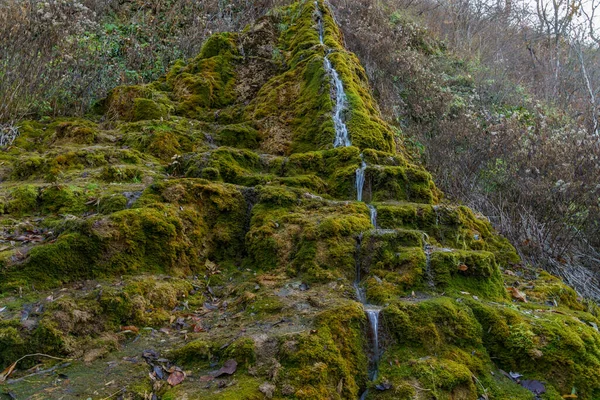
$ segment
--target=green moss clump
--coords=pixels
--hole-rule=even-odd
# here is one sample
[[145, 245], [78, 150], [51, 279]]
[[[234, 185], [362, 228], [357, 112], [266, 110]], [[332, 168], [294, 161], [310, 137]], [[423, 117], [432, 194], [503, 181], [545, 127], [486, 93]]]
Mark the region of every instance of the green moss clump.
[[258, 147], [260, 138], [259, 136], [259, 132], [248, 124], [237, 124], [233, 125], [228, 125], [220, 129], [217, 133], [217, 139], [223, 146], [234, 146], [240, 148], [254, 149]]
[[256, 353], [255, 345], [254, 341], [250, 338], [240, 338], [230, 345], [227, 348], [224, 353], [224, 359], [234, 359], [237, 361], [238, 365], [245, 369], [251, 366], [255, 363], [257, 358]]
[[193, 365], [201, 367], [208, 367], [208, 364], [218, 350], [214, 348], [214, 346], [202, 339], [198, 339], [188, 343], [181, 347], [172, 351], [169, 355], [173, 361], [187, 365]]
[[5, 212], [14, 216], [18, 217], [34, 213], [39, 210], [39, 192], [38, 187], [31, 185], [23, 185], [17, 187], [10, 192], [8, 201], [5, 206]]
[[[279, 353], [280, 361], [283, 367], [278, 379], [285, 384], [295, 389], [295, 397], [300, 399], [323, 398], [357, 398], [359, 394], [359, 389], [365, 385], [368, 360], [363, 349], [366, 344], [363, 332], [365, 321], [364, 310], [356, 303], [352, 305], [342, 306], [323, 313], [317, 319], [314, 331], [287, 338], [281, 342]], [[335, 390], [342, 379], [341, 394]]]
[[25, 156], [22, 156], [14, 161], [11, 176], [12, 179], [16, 180], [20, 180], [27, 179], [33, 176], [42, 172], [46, 171], [48, 167], [45, 158], [35, 155], [29, 155]]
[[97, 125], [87, 120], [68, 120], [57, 124], [53, 138], [57, 141], [84, 144], [90, 144], [95, 142], [97, 134]]
[[231, 53], [236, 54], [237, 52], [236, 40], [237, 36], [235, 34], [227, 33], [221, 33], [210, 36], [204, 44], [200, 52], [200, 59], [206, 59], [218, 56], [225, 53]]
[[133, 115], [132, 119], [133, 121], [161, 119], [167, 117], [168, 113], [167, 107], [163, 104], [158, 103], [151, 99], [143, 98], [135, 98], [133, 101]]
[[141, 182], [143, 177], [143, 173], [141, 169], [137, 167], [125, 165], [119, 166], [110, 165], [103, 168], [99, 174], [99, 178], [107, 182]]
[[102, 196], [98, 201], [98, 211], [103, 214], [108, 214], [122, 210], [127, 207], [128, 200], [124, 195], [120, 194], [111, 194], [113, 195]]
[[62, 214], [79, 214], [85, 211], [88, 207], [86, 204], [88, 200], [85, 191], [76, 187], [57, 185], [50, 186], [40, 190], [40, 205], [41, 211], [45, 213]]
[[[545, 380], [561, 393], [569, 393], [573, 387], [577, 388], [578, 398], [595, 398], [600, 392], [600, 383], [597, 372], [600, 368], [599, 356], [600, 352], [600, 339], [592, 326], [572, 317], [567, 313], [539, 312], [525, 312], [507, 307], [501, 307], [469, 301], [469, 305], [480, 322], [484, 332], [483, 341], [489, 353], [501, 368], [519, 371], [529, 377]], [[586, 320], [595, 319], [590, 315], [585, 315]]]
[[431, 268], [434, 281], [439, 288], [449, 292], [458, 293], [463, 291], [478, 295], [488, 299], [494, 299], [498, 300], [506, 297], [506, 292], [500, 272], [496, 264], [494, 254], [489, 252], [479, 251], [481, 252], [454, 250], [456, 251], [442, 251], [431, 253]]
[[235, 100], [235, 90], [236, 75], [234, 66], [239, 57], [235, 43], [237, 34], [222, 33], [211, 36], [198, 57], [185, 67], [178, 68], [167, 76], [167, 83], [172, 87], [178, 101], [175, 112], [179, 115], [195, 117], [202, 113], [202, 108], [222, 108], [232, 104]]

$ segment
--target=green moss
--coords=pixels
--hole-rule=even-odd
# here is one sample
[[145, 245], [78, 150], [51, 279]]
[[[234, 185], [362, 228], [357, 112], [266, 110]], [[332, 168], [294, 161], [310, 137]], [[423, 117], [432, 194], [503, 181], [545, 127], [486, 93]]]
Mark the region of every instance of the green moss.
[[233, 125], [228, 125], [220, 129], [217, 133], [217, 139], [223, 146], [236, 146], [236, 147], [253, 149], [258, 147], [259, 141], [259, 132], [255, 129], [247, 124], [237, 124]]
[[103, 214], [108, 214], [122, 210], [127, 207], [128, 200], [124, 195], [120, 194], [111, 194], [113, 195], [102, 196], [98, 201], [98, 211]]
[[[364, 312], [360, 306], [355, 304], [339, 307], [323, 313], [316, 320], [315, 331], [300, 334], [295, 337], [289, 337], [282, 341], [279, 352], [280, 359], [283, 369], [280, 373], [280, 382], [284, 383], [295, 389], [295, 396], [302, 399], [315, 398], [356, 398], [359, 394], [359, 388], [366, 383], [367, 359], [363, 349], [366, 344], [363, 332], [365, 320]], [[341, 393], [335, 392], [340, 380], [344, 380]]]
[[224, 53], [237, 53], [237, 47], [235, 41], [237, 37], [235, 34], [227, 33], [221, 33], [210, 36], [203, 46], [200, 52], [200, 58], [205, 59], [215, 57], [220, 55]]
[[238, 365], [245, 369], [253, 365], [256, 361], [257, 356], [256, 355], [255, 345], [254, 341], [250, 338], [240, 338], [230, 345], [227, 348], [224, 353], [224, 359], [234, 359], [237, 361]]
[[262, 296], [256, 299], [246, 306], [246, 313], [250, 314], [257, 317], [264, 317], [270, 315], [275, 314], [279, 312], [284, 308], [284, 304], [278, 297], [272, 296]]
[[507, 307], [501, 307], [470, 301], [469, 305], [482, 325], [484, 343], [490, 354], [502, 369], [517, 370], [529, 377], [547, 381], [561, 393], [569, 393], [576, 386], [579, 398], [594, 398], [600, 387], [597, 372], [600, 367], [598, 355], [600, 342], [593, 327], [563, 314], [532, 312], [527, 313]]
[[61, 122], [56, 125], [55, 132], [53, 138], [56, 141], [84, 144], [90, 144], [95, 142], [97, 134], [97, 125], [87, 120], [66, 120], [68, 121]]
[[18, 180], [26, 179], [41, 172], [46, 170], [47, 166], [45, 158], [34, 155], [32, 156], [23, 156], [18, 159], [14, 161], [11, 176], [13, 179]]
[[506, 293], [500, 273], [495, 261], [494, 253], [486, 252], [461, 251], [455, 250], [453, 251], [440, 251], [431, 253], [431, 269], [434, 282], [439, 288], [448, 292], [458, 293], [463, 291], [478, 295], [488, 299], [501, 299], [506, 297]]
[[38, 187], [31, 185], [23, 185], [17, 187], [10, 192], [8, 201], [5, 206], [5, 212], [17, 217], [34, 213], [38, 210], [39, 206], [38, 202], [39, 192]]
[[236, 34], [223, 33], [211, 36], [199, 56], [186, 66], [177, 70], [167, 76], [167, 83], [171, 86], [179, 101], [176, 111], [179, 115], [194, 117], [200, 113], [202, 108], [224, 107], [232, 104], [235, 99], [235, 94], [234, 90], [236, 81], [234, 65], [239, 56], [235, 44]]
[[165, 118], [168, 114], [168, 109], [164, 104], [160, 104], [156, 102], [151, 99], [141, 98], [135, 98], [133, 101], [133, 121], [147, 120], [160, 119]]
[[143, 173], [141, 169], [137, 167], [125, 165], [119, 166], [110, 165], [112, 166], [107, 166], [102, 169], [99, 175], [99, 178], [107, 182], [141, 182], [143, 177]]
[[85, 211], [88, 207], [86, 204], [88, 200], [85, 190], [75, 187], [57, 185], [54, 185], [40, 189], [40, 199], [41, 211], [45, 213], [62, 214], [79, 214]]

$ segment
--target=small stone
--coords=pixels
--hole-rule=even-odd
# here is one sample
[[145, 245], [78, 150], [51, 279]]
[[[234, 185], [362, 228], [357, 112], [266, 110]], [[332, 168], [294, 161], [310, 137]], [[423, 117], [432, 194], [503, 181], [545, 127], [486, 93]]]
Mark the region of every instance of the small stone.
[[269, 399], [273, 398], [276, 389], [275, 385], [272, 384], [268, 382], [265, 382], [259, 386], [259, 391], [262, 393]]

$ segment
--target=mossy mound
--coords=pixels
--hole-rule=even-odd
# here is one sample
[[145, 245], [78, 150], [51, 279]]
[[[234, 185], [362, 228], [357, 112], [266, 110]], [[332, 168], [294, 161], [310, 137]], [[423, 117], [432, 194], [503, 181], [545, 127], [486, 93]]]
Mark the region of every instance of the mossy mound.
[[[328, 7], [322, 0], [300, 2], [274, 11], [241, 33], [219, 33], [210, 38], [195, 59], [177, 62], [164, 77], [150, 84], [114, 88], [88, 118], [22, 122], [19, 137], [0, 153], [0, 363], [2, 367], [30, 352], [77, 358], [72, 367], [72, 382], [57, 390], [56, 398], [65, 395], [114, 397], [110, 382], [97, 382], [81, 365], [100, 371], [103, 356], [124, 369], [124, 361], [136, 366], [132, 376], [113, 376], [126, 398], [260, 399], [264, 398], [355, 399], [369, 386], [367, 398], [472, 399], [532, 398], [532, 394], [501, 373], [502, 368], [545, 382], [547, 399], [575, 391], [579, 399], [599, 397], [600, 322], [572, 291], [551, 275], [524, 270], [513, 247], [493, 230], [489, 222], [469, 209], [445, 203], [430, 174], [408, 157], [397, 131], [382, 120], [359, 60], [342, 46], [343, 38]], [[373, 363], [366, 317], [353, 286], [364, 287], [367, 301], [382, 308], [380, 377], [370, 383], [368, 369]], [[177, 365], [192, 373], [173, 388], [159, 377], [152, 382], [139, 359], [143, 345], [156, 348], [164, 365], [153, 377]], [[336, 99], [325, 56], [343, 83], [347, 104], [342, 116], [353, 145], [334, 148], [335, 127], [332, 117]], [[238, 363], [234, 376], [215, 376], [228, 359]], [[39, 386], [24, 387], [13, 381], [10, 387], [26, 396]], [[27, 359], [19, 369], [37, 363], [38, 356]], [[513, 303], [510, 298], [529, 298], [533, 303]], [[364, 186], [356, 188], [359, 175], [364, 174]], [[319, 39], [319, 20], [323, 25], [323, 45]], [[356, 201], [360, 189], [363, 201]]]

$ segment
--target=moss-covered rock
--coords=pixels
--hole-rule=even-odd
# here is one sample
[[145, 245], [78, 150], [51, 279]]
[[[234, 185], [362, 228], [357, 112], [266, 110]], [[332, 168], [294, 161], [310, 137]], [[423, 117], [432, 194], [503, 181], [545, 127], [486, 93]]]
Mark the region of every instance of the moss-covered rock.
[[[22, 122], [19, 137], [0, 156], [0, 370], [28, 352], [80, 358], [92, 367], [96, 358], [114, 357], [95, 372], [125, 362], [120, 351], [134, 348], [127, 358], [137, 376], [124, 383], [126, 374], [114, 378], [126, 396], [174, 398], [239, 399], [285, 398], [306, 399], [355, 399], [374, 385], [389, 390], [369, 390], [366, 398], [413, 399], [532, 399], [532, 395], [500, 371], [516, 371], [545, 383], [549, 400], [573, 392], [581, 399], [600, 398], [600, 339], [597, 312], [582, 303], [575, 292], [551, 275], [523, 267], [513, 247], [494, 231], [489, 221], [466, 207], [443, 203], [431, 175], [407, 155], [397, 131], [382, 120], [360, 61], [343, 47], [343, 37], [325, 1], [303, 1], [274, 11], [240, 33], [217, 33], [207, 40], [197, 58], [176, 62], [162, 79], [144, 85], [115, 87], [87, 119], [62, 118]], [[354, 285], [363, 288], [368, 302], [382, 307], [379, 333], [382, 352], [377, 379], [368, 381], [370, 343], [364, 308], [355, 299]], [[161, 354], [164, 372], [176, 365], [193, 374], [178, 386], [168, 387], [135, 362], [151, 342]], [[335, 129], [332, 116], [336, 98], [325, 56], [342, 80], [347, 104], [343, 114], [352, 146], [333, 148]], [[78, 384], [66, 387], [80, 397], [115, 396], [108, 386], [87, 394], [87, 386], [97, 386], [95, 380], [79, 370], [68, 377]], [[215, 378], [215, 372], [229, 358], [239, 363], [235, 375]], [[364, 172], [365, 184], [357, 189], [357, 170]], [[319, 39], [318, 22], [323, 23], [323, 45]], [[58, 397], [68, 389], [53, 385]], [[35, 357], [23, 364], [26, 368], [40, 360]], [[359, 188], [365, 201], [356, 201]]]

